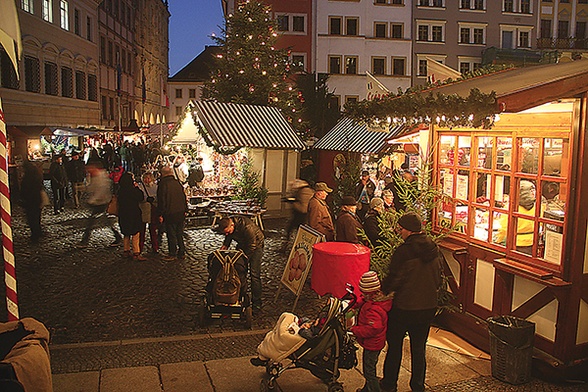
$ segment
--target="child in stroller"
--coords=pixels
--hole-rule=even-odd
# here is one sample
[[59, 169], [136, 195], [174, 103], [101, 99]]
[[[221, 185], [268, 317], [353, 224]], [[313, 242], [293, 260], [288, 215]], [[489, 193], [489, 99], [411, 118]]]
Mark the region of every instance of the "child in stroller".
[[347, 317], [356, 301], [352, 286], [348, 285], [347, 294], [341, 299], [330, 297], [318, 316], [314, 321], [300, 320], [294, 315], [290, 313], [283, 313], [273, 330], [269, 332], [258, 347], [258, 357], [249, 360], [254, 366], [266, 366], [266, 376], [262, 381], [261, 390], [272, 390], [275, 386], [276, 379], [286, 370], [298, 367], [306, 369], [327, 384], [329, 392], [336, 392], [343, 391], [342, 383], [337, 382], [340, 374], [339, 369], [350, 369], [357, 364], [356, 352], [357, 348], [347, 331]]
[[247, 281], [248, 265], [247, 256], [240, 250], [217, 250], [209, 254], [207, 262], [208, 280], [205, 289], [206, 292], [202, 299], [200, 313], [200, 325], [204, 326], [208, 318], [216, 319], [225, 317], [235, 319], [240, 319], [245, 320], [247, 329], [251, 327], [252, 315], [251, 303], [249, 298]]

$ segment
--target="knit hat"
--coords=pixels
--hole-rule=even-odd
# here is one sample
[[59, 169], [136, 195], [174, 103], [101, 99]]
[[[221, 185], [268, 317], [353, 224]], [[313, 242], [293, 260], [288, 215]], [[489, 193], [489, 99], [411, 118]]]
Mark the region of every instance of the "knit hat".
[[374, 209], [376, 208], [383, 207], [384, 203], [383, 199], [379, 197], [374, 197], [370, 202], [370, 208]]
[[354, 197], [352, 196], [344, 196], [342, 199], [342, 205], [347, 206], [353, 206], [357, 204], [357, 203]]
[[370, 293], [379, 291], [381, 288], [380, 281], [375, 271], [366, 271], [361, 277], [359, 284], [360, 291], [363, 293]]
[[422, 225], [420, 217], [416, 213], [410, 212], [405, 214], [399, 218], [398, 223], [401, 227], [409, 231], [416, 233], [422, 231]]
[[382, 195], [383, 197], [388, 196], [393, 196], [393, 192], [392, 191], [388, 189], [384, 189], [382, 192]]

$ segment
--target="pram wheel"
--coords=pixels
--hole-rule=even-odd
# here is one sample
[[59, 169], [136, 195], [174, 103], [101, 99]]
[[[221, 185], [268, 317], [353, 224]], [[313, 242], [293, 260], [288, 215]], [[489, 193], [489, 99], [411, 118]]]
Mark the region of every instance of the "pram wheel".
[[275, 384], [274, 380], [271, 380], [271, 381], [263, 377], [260, 383], [260, 391], [263, 392], [274, 391], [275, 389]]
[[334, 382], [328, 385], [328, 392], [344, 392], [344, 389], [342, 384], [338, 382]]
[[250, 329], [252, 328], [252, 321], [253, 317], [252, 310], [251, 306], [247, 306], [244, 310], [245, 324], [245, 328]]

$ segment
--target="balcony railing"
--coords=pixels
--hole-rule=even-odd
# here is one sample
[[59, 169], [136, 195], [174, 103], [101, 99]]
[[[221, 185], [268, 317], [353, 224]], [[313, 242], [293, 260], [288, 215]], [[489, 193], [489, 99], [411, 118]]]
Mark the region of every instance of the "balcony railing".
[[540, 49], [588, 49], [588, 38], [580, 39], [573, 37], [568, 38], [539, 38], [537, 41], [537, 48]]

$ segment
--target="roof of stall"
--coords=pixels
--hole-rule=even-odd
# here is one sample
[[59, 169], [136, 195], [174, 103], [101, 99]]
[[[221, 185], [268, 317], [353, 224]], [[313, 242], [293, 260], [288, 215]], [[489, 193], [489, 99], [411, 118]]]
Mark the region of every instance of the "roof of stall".
[[279, 149], [303, 149], [305, 145], [278, 109], [274, 107], [213, 102], [209, 101], [192, 101], [194, 121], [203, 127], [214, 144], [221, 147], [245, 147]]
[[340, 151], [346, 151], [360, 153], [379, 153], [387, 146], [389, 141], [418, 131], [410, 132], [407, 128], [402, 125], [390, 126], [380, 130], [373, 130], [364, 123], [356, 122], [349, 118], [343, 117], [340, 121], [317, 142], [313, 147], [314, 149]]
[[476, 88], [485, 93], [496, 92], [497, 101], [500, 109], [505, 112], [515, 113], [550, 102], [560, 99], [573, 97], [588, 90], [588, 59], [575, 60], [577, 61], [562, 62], [555, 64], [537, 65], [511, 69], [481, 76], [426, 90], [424, 92], [430, 91], [447, 95], [456, 94], [464, 97], [469, 95], [471, 89]]

